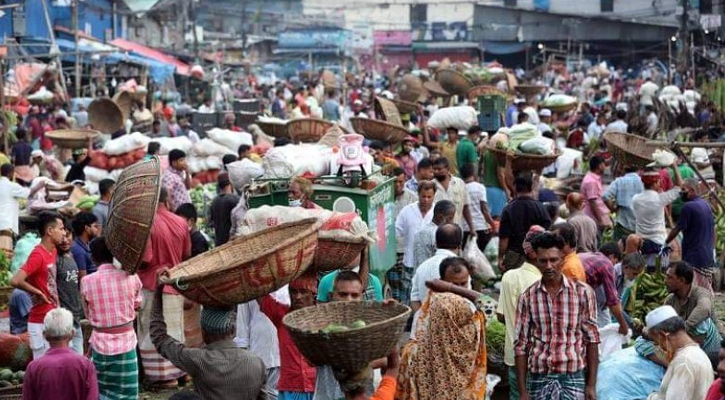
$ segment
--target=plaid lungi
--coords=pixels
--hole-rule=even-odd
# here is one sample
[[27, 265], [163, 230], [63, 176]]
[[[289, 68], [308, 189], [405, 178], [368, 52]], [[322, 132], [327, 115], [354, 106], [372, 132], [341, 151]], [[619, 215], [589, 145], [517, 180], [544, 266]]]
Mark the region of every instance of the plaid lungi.
[[713, 285], [714, 272], [714, 268], [693, 268], [694, 276], [693, 283], [697, 286], [701, 287], [707, 290], [714, 296]]
[[91, 348], [91, 358], [97, 371], [98, 384], [99, 388], [99, 399], [104, 400], [136, 400], [139, 396], [139, 374], [136, 350], [135, 348], [128, 352], [116, 355], [102, 355]]
[[404, 253], [398, 253], [397, 256], [395, 265], [386, 272], [386, 280], [391, 290], [391, 296], [399, 302], [406, 305], [410, 305], [410, 295], [412, 283], [413, 269], [404, 267], [403, 262]]
[[[143, 289], [143, 300], [139, 317], [138, 330], [139, 349], [145, 377], [149, 383], [169, 381], [177, 379], [187, 374], [175, 366], [159, 354], [152, 342], [150, 335], [150, 323], [154, 292]], [[183, 319], [184, 315], [183, 305], [185, 299], [180, 295], [163, 294], [163, 311], [168, 335], [181, 343], [185, 342]]]
[[585, 396], [585, 379], [583, 371], [570, 374], [539, 374], [529, 373], [527, 381], [527, 391], [533, 400], [584, 400]]

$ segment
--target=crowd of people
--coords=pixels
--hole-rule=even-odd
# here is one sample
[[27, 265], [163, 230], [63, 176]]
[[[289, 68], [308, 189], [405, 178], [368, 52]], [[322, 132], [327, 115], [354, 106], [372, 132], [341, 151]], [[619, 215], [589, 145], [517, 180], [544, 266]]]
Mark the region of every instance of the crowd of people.
[[[627, 132], [627, 125], [616, 105], [623, 92], [614, 76], [614, 85], [568, 86], [570, 81], [553, 71], [541, 78], [553, 87], [582, 92], [585, 100], [574, 113], [563, 115], [538, 106], [535, 100], [516, 99], [505, 112], [507, 125], [531, 124], [562, 147], [573, 146], [563, 127], [584, 127], [586, 133], [576, 149], [594, 143], [586, 154], [588, 171], [570, 193], [555, 192], [541, 184], [544, 176], [556, 176], [556, 163], [543, 171], [505, 171], [487, 146], [505, 135], [474, 126], [465, 131], [429, 128], [426, 122], [439, 106], [433, 97], [402, 118], [411, 133], [399, 146], [371, 140], [366, 144], [378, 167], [395, 182], [396, 264], [384, 274], [387, 294], [378, 276], [363, 277], [348, 265], [322, 277], [307, 275], [262, 298], [230, 308], [201, 307], [185, 298], [162, 278], [182, 262], [228, 242], [235, 236], [235, 218], [244, 200], [223, 170], [217, 178], [217, 192], [205, 221], [214, 233], [213, 244], [197, 226], [201, 211], [191, 202], [192, 177], [184, 150], [171, 150], [162, 176], [159, 203], [141, 265], [135, 274], [127, 274], [114, 259], [106, 242], [109, 208], [115, 181], [99, 182], [100, 202], [70, 218], [55, 212], [38, 212], [36, 227], [40, 241], [11, 280], [10, 322], [12, 334], [28, 334], [33, 359], [27, 370], [22, 396], [27, 399], [137, 399], [142, 385], [151, 389], [172, 389], [192, 383], [194, 393], [181, 391], [173, 398], [277, 398], [282, 400], [395, 399], [485, 399], [489, 369], [485, 336], [490, 297], [480, 295], [481, 283], [471, 260], [463, 257], [463, 248], [474, 245], [483, 253], [493, 246], [501, 283], [493, 317], [505, 325], [504, 371], [511, 399], [597, 399], [600, 382], [600, 330], [615, 323], [618, 334], [636, 337], [636, 357], [665, 367], [662, 383], [643, 395], [652, 399], [722, 400], [725, 387], [715, 376], [725, 377], [725, 347], [713, 305], [713, 281], [717, 267], [715, 217], [692, 167], [678, 159], [672, 165], [628, 166], [612, 158], [601, 135], [606, 131]], [[349, 381], [328, 367], [311, 365], [300, 352], [282, 321], [288, 313], [324, 302], [364, 300], [405, 303], [415, 311], [402, 346], [386, 359], [372, 360], [363, 376]], [[18, 236], [19, 200], [33, 197], [46, 184], [30, 185], [39, 175], [58, 181], [57, 168], [43, 133], [63, 126], [70, 117], [59, 109], [32, 110], [16, 130], [17, 142], [2, 163], [0, 183], [0, 228]], [[393, 89], [377, 90], [359, 78], [344, 99], [313, 84], [295, 88], [287, 84], [259, 90], [269, 114], [282, 118], [317, 115], [350, 128], [350, 116], [374, 118], [374, 96], [392, 96]], [[175, 108], [164, 101], [150, 136], [198, 135], [178, 122]], [[289, 207], [314, 208], [311, 180], [294, 176], [288, 190]], [[644, 304], [635, 288], [644, 278], [665, 274], [661, 286], [670, 294], [656, 302]], [[82, 181], [93, 147], [73, 150], [66, 182]], [[260, 158], [245, 145], [223, 164], [246, 158], [259, 163]], [[642, 100], [651, 95], [652, 76], [634, 83]], [[203, 113], [219, 109], [209, 100], [198, 108]], [[151, 141], [147, 157], [158, 156], [159, 144]], [[85, 346], [82, 333], [85, 324], [93, 331]], [[377, 369], [382, 371], [377, 389], [373, 383]], [[231, 117], [225, 127], [240, 131]], [[368, 263], [367, 250], [355, 264]], [[713, 168], [706, 159], [696, 169]], [[276, 139], [274, 146], [289, 145], [288, 141]], [[74, 113], [75, 123], [85, 120]]]

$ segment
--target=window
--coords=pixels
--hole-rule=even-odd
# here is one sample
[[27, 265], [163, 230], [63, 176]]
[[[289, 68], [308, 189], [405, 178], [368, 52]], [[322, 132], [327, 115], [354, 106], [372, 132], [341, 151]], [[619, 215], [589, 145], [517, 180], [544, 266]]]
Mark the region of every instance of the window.
[[699, 3], [699, 10], [700, 14], [712, 14], [713, 12], [713, 0], [700, 0]]
[[411, 4], [410, 7], [410, 23], [426, 23], [428, 19], [427, 16], [427, 4]]
[[504, 0], [504, 6], [509, 7], [516, 7], [517, 5], [517, 0]]
[[601, 4], [601, 12], [613, 12], [614, 10], [614, 0], [599, 0], [601, 1], [600, 6]]

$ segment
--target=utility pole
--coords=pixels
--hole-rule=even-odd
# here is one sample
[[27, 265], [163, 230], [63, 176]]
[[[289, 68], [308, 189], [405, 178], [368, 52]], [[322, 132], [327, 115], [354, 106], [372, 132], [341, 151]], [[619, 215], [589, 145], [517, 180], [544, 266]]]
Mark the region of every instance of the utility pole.
[[678, 40], [679, 44], [678, 53], [677, 71], [681, 74], [686, 74], [689, 68], [690, 50], [688, 29], [689, 17], [689, 6], [690, 8], [689, 0], [682, 0], [683, 10], [680, 21], [680, 25], [678, 33]]
[[241, 27], [242, 53], [244, 58], [247, 59], [247, 20], [247, 0], [241, 0], [242, 9], [241, 12]]
[[81, 97], [81, 69], [80, 64], [79, 41], [79, 32], [78, 34], [79, 26], [79, 19], [78, 17], [79, 13], [78, 9], [79, 7], [78, 0], [72, 0], [71, 4], [72, 12], [72, 23], [71, 23], [74, 36], [75, 53], [75, 66], [74, 70], [75, 80], [75, 97]]

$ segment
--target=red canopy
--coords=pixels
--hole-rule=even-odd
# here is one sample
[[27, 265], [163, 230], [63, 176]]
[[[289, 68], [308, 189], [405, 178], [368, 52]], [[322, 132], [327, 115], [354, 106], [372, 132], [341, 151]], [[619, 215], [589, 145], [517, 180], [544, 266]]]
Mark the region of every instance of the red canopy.
[[182, 75], [188, 76], [190, 73], [190, 66], [174, 57], [155, 49], [138, 43], [119, 38], [112, 41], [111, 44], [127, 51], [131, 51], [145, 57], [176, 66], [176, 73]]

